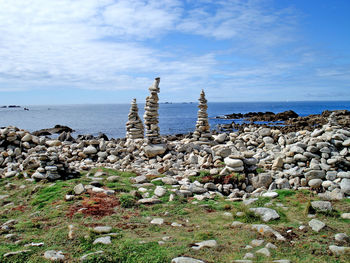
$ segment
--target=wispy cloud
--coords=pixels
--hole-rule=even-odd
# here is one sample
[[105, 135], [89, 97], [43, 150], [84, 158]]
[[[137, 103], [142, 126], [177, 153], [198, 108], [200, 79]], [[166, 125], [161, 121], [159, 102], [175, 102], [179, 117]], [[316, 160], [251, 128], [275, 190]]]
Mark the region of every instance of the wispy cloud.
[[[297, 83], [298, 75], [303, 67], [316, 64], [317, 56], [311, 50], [298, 43], [298, 10], [291, 8], [274, 8], [271, 0], [226, 1], [132, 0], [0, 0], [0, 91], [31, 89], [39, 87], [47, 89], [60, 87], [109, 90], [144, 90], [151, 82], [153, 77], [160, 75], [165, 86], [164, 95], [171, 99], [175, 93], [180, 99], [195, 95], [200, 88], [207, 88], [210, 95], [218, 91], [229, 93], [234, 89], [239, 94], [254, 94], [254, 87], [263, 87], [267, 89], [284, 85], [286, 77], [293, 83]], [[347, 81], [345, 66], [339, 66], [331, 70], [329, 66], [324, 65], [308, 72], [308, 80], [313, 76]], [[227, 98], [235, 100], [235, 96]]]

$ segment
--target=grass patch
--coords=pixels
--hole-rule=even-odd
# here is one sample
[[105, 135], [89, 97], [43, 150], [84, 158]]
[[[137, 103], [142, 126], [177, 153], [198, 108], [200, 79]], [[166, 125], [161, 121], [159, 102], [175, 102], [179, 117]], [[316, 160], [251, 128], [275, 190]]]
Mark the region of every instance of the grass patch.
[[295, 195], [296, 193], [296, 191], [294, 190], [285, 189], [282, 189], [274, 191], [277, 192], [279, 194], [277, 198], [281, 201], [283, 202], [286, 201], [286, 197], [290, 197]]
[[53, 203], [54, 201], [61, 200], [63, 199], [65, 195], [71, 189], [68, 189], [69, 184], [65, 181], [57, 181], [54, 185], [45, 187], [40, 189], [35, 195], [31, 203], [32, 205], [37, 207], [37, 209], [41, 209], [48, 205]]
[[121, 207], [126, 208], [130, 208], [135, 206], [136, 205], [136, 201], [135, 197], [129, 194], [122, 194], [119, 199]]

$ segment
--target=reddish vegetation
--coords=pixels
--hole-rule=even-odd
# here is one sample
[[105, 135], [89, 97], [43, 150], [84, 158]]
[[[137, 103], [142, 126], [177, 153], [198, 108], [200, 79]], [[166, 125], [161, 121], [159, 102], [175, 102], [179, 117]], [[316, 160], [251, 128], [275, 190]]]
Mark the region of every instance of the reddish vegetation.
[[12, 210], [17, 211], [25, 212], [24, 211], [28, 208], [26, 206], [22, 205], [12, 208]]
[[82, 213], [87, 216], [102, 217], [110, 215], [115, 213], [114, 207], [118, 206], [120, 204], [118, 199], [114, 196], [110, 196], [103, 193], [95, 193], [88, 191], [89, 197], [84, 196], [82, 202], [78, 204], [71, 206], [67, 215], [70, 219], [74, 214], [78, 212]]

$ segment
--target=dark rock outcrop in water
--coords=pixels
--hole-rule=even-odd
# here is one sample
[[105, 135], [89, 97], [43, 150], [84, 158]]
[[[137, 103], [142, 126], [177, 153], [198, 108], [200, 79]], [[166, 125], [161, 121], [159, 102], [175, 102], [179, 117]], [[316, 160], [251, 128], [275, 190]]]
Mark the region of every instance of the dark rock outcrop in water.
[[65, 133], [71, 132], [69, 133], [74, 132], [74, 130], [67, 126], [57, 125], [55, 125], [54, 128], [43, 129], [36, 131], [35, 130], [32, 134], [36, 136], [42, 136], [56, 134], [61, 134], [63, 132], [67, 132]]
[[278, 113], [276, 114], [272, 112], [251, 112], [243, 114], [241, 113], [236, 113], [225, 115], [224, 119], [245, 119], [251, 121], [285, 121], [292, 118], [296, 118], [300, 116], [299, 115], [290, 109], [289, 111]]
[[[252, 112], [244, 114], [239, 113], [235, 114], [225, 115], [224, 119], [242, 119], [251, 123], [243, 123], [241, 124], [233, 122], [230, 124], [219, 125], [219, 129], [228, 130], [233, 130], [231, 129], [242, 131], [247, 127], [252, 125], [256, 127], [269, 127], [273, 126], [274, 128], [279, 130], [283, 133], [295, 132], [301, 130], [306, 130], [311, 131], [315, 129], [320, 127], [328, 122], [328, 118], [333, 113], [335, 120], [339, 126], [346, 127], [350, 126], [350, 112], [346, 110], [342, 110], [330, 111], [326, 110], [321, 114], [315, 114], [302, 117], [295, 113], [295, 112], [291, 110], [280, 113], [275, 114], [271, 112]], [[261, 124], [255, 122], [267, 122], [263, 124]], [[221, 116], [216, 118], [222, 118]], [[273, 123], [278, 122], [280, 123]]]

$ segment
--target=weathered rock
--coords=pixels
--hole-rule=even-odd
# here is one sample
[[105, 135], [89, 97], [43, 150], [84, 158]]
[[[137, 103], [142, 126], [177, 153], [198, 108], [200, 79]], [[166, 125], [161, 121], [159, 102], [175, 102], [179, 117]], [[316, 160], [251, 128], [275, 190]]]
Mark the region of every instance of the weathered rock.
[[346, 219], [350, 219], [350, 213], [342, 213], [341, 216], [341, 218]]
[[153, 198], [147, 198], [141, 199], [136, 202], [139, 204], [156, 204], [161, 203], [161, 200], [157, 198], [151, 197]]
[[79, 195], [85, 192], [86, 190], [83, 184], [79, 183], [81, 184], [76, 185], [73, 189], [74, 193], [77, 195]]
[[188, 257], [178, 257], [173, 259], [172, 258], [171, 263], [205, 263], [204, 261]]
[[277, 192], [268, 191], [268, 192], [263, 193], [262, 196], [263, 197], [275, 198], [276, 197], [279, 195]]
[[350, 179], [344, 178], [343, 178], [340, 184], [341, 192], [346, 193], [344, 194], [350, 195]]
[[197, 250], [199, 250], [203, 248], [212, 248], [217, 246], [217, 244], [216, 240], [207, 240], [205, 241], [199, 242], [194, 244], [194, 246], [192, 246], [192, 249]]
[[160, 218], [155, 218], [150, 222], [151, 224], [162, 225], [164, 223], [164, 219]]
[[157, 186], [154, 192], [155, 195], [159, 197], [160, 197], [164, 196], [167, 192], [167, 190], [161, 186]]
[[250, 208], [249, 210], [253, 212], [257, 215], [261, 217], [261, 218], [264, 222], [268, 222], [272, 220], [279, 219], [280, 217], [277, 212], [273, 209], [260, 207], [258, 208]]
[[158, 155], [161, 155], [165, 153], [166, 149], [166, 145], [162, 144], [159, 144], [155, 145], [148, 145], [143, 148], [145, 154], [148, 158], [152, 158]]
[[345, 247], [333, 245], [329, 246], [330, 251], [334, 254], [337, 255], [339, 255], [350, 254], [350, 247]]
[[337, 233], [335, 236], [335, 240], [339, 242], [344, 243], [350, 242], [350, 237], [345, 233]]
[[239, 159], [233, 159], [229, 157], [228, 157], [224, 159], [225, 164], [229, 167], [234, 168], [243, 166], [243, 161]]
[[322, 180], [320, 179], [311, 179], [308, 183], [309, 186], [314, 189], [320, 188], [322, 184]]
[[312, 208], [316, 210], [316, 211], [320, 211], [323, 212], [332, 211], [332, 204], [330, 202], [326, 201], [312, 201], [311, 204]]
[[257, 249], [256, 253], [259, 254], [263, 255], [267, 257], [270, 257], [271, 255], [270, 250], [269, 252], [268, 248], [262, 248], [258, 250]]
[[111, 241], [111, 237], [109, 236], [104, 236], [106, 237], [101, 237], [96, 239], [96, 241], [95, 239], [93, 243], [94, 245], [97, 244], [103, 244], [108, 245], [112, 243]]
[[267, 173], [261, 173], [256, 176], [252, 178], [252, 184], [254, 188], [266, 187], [264, 188], [268, 189], [269, 185], [271, 184], [273, 180], [271, 175]]
[[254, 247], [257, 247], [263, 245], [263, 244], [265, 241], [261, 239], [255, 239], [253, 240], [252, 240], [250, 244]]
[[313, 230], [316, 232], [318, 232], [323, 229], [326, 225], [326, 224], [321, 221], [316, 219], [311, 219], [313, 220], [309, 221], [308, 225], [309, 223], [309, 225], [312, 229]]
[[30, 250], [22, 250], [18, 251], [10, 252], [4, 254], [3, 257], [6, 258], [13, 256], [24, 254], [32, 251]]
[[83, 150], [84, 153], [89, 155], [94, 154], [98, 153], [97, 152], [97, 150], [94, 146], [90, 145]]
[[90, 257], [96, 255], [103, 254], [104, 252], [100, 250], [100, 251], [93, 252], [83, 255], [80, 259], [81, 262], [87, 261], [89, 258]]
[[96, 226], [98, 227], [95, 227], [91, 230], [95, 233], [102, 234], [110, 233], [112, 229], [112, 227], [108, 226]]
[[62, 263], [65, 259], [65, 257], [62, 252], [62, 251], [49, 250], [44, 253], [44, 258], [49, 260], [52, 261], [62, 261]]

